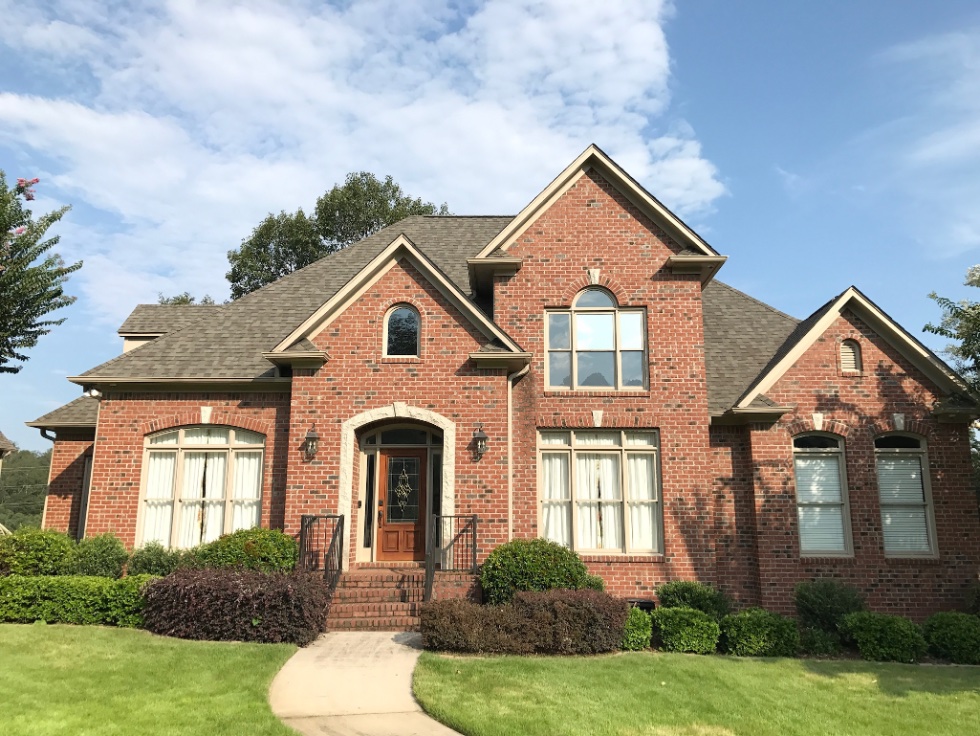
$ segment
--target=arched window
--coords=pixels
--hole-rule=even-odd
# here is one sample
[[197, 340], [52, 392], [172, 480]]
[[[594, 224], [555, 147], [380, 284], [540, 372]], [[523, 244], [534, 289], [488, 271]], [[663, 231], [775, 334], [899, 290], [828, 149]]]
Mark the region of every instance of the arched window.
[[935, 554], [931, 499], [928, 486], [928, 460], [924, 441], [917, 437], [901, 434], [889, 434], [875, 438], [875, 450], [885, 555], [898, 557], [930, 555]]
[[801, 556], [842, 556], [850, 554], [850, 541], [844, 452], [842, 438], [826, 434], [807, 434], [794, 438], [793, 443], [800, 550]]
[[550, 310], [547, 315], [547, 386], [554, 388], [576, 388], [643, 389], [646, 385], [647, 372], [645, 316], [643, 310], [619, 308], [613, 296], [606, 289], [591, 287], [579, 292], [570, 310]]
[[847, 373], [860, 373], [862, 370], [862, 362], [860, 345], [857, 341], [849, 339], [843, 341], [840, 346], [840, 363], [842, 372]]
[[146, 446], [141, 534], [141, 543], [158, 542], [168, 547], [187, 548], [216, 539], [220, 535], [260, 525], [263, 458], [265, 439], [261, 434], [241, 429], [219, 426], [197, 426], [170, 430], [148, 436]]
[[401, 305], [390, 310], [386, 318], [385, 331], [385, 355], [390, 356], [418, 356], [420, 344], [420, 318], [418, 312], [413, 308], [405, 305]]

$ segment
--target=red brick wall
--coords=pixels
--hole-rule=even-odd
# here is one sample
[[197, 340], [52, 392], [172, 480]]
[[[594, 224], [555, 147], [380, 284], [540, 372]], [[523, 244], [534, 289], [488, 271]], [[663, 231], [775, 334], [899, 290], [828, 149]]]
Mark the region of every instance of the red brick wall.
[[105, 393], [100, 410], [92, 472], [86, 537], [112, 530], [129, 546], [134, 545], [138, 537], [136, 526], [140, 499], [144, 441], [146, 435], [166, 428], [201, 424], [201, 407], [212, 407], [211, 424], [236, 426], [266, 435], [261, 526], [282, 527], [287, 435], [289, 411], [289, 394], [276, 392], [154, 393]]
[[51, 466], [43, 523], [44, 528], [63, 531], [74, 537], [78, 533], [82, 503], [82, 496], [86, 455], [91, 456], [94, 439], [94, 429], [61, 429], [56, 432], [57, 438], [52, 447]]

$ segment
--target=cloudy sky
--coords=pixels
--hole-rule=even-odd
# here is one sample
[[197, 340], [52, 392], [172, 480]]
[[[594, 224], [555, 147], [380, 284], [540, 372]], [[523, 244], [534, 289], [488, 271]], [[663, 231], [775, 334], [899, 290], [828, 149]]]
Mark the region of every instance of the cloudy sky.
[[26, 422], [79, 395], [80, 389], [64, 380], [116, 355], [122, 348], [115, 330], [135, 304], [184, 291], [226, 298], [227, 255], [267, 213], [306, 207], [352, 170], [392, 175], [411, 195], [448, 205], [455, 214], [511, 214], [519, 210], [590, 142], [597, 143], [730, 259], [720, 278], [800, 318], [853, 282], [915, 334], [938, 315], [929, 291], [966, 298], [963, 275], [980, 257], [980, 10], [967, 1], [831, 0], [821, 3], [628, 0], [494, 0], [483, 2], [372, 0], [337, 2], [122, 2], [0, 2], [0, 166], [9, 178], [39, 176], [37, 212], [73, 205], [58, 229], [64, 258], [85, 261], [67, 289], [79, 297], [62, 326], [43, 339], [20, 375], [0, 375], [0, 429], [25, 448], [48, 446]]

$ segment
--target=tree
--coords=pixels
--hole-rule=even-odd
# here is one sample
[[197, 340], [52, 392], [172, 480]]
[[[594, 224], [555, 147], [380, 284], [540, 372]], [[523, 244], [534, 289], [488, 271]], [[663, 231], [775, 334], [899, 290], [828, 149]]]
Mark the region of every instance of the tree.
[[[924, 330], [957, 341], [945, 348], [944, 352], [951, 360], [956, 368], [970, 383], [974, 390], [980, 390], [980, 303], [967, 300], [956, 302], [933, 292], [928, 296], [938, 303], [943, 312], [942, 319], [938, 325], [930, 323], [925, 326]], [[980, 288], [980, 266], [974, 266], [967, 270], [965, 285]]]
[[184, 293], [168, 297], [163, 295], [162, 293], [158, 293], [158, 304], [163, 305], [176, 305], [178, 306], [199, 304], [208, 306], [215, 305], [214, 299], [209, 295], [205, 294], [199, 302], [188, 291], [182, 292]]
[[236, 299], [311, 263], [328, 254], [348, 246], [409, 215], [449, 215], [446, 203], [440, 206], [407, 196], [389, 175], [382, 181], [369, 172], [348, 173], [343, 185], [336, 185], [317, 200], [313, 217], [307, 216], [301, 208], [294, 215], [283, 211], [276, 215], [270, 213], [242, 243], [241, 247], [228, 253], [231, 270], [225, 275], [231, 285], [231, 298]]
[[46, 492], [51, 455], [50, 449], [43, 453], [26, 450], [15, 451], [3, 459], [3, 465], [0, 471], [0, 523], [12, 531], [22, 526], [40, 526]]
[[41, 336], [49, 333], [52, 327], [60, 325], [65, 319], [43, 319], [49, 313], [73, 303], [75, 298], [64, 293], [63, 287], [68, 275], [81, 268], [81, 261], [67, 267], [57, 253], [49, 252], [59, 241], [58, 235], [45, 239], [48, 229], [62, 218], [69, 208], [64, 207], [35, 219], [23, 203], [34, 199], [33, 185], [39, 180], [18, 179], [15, 187], [8, 186], [4, 173], [0, 170], [0, 372], [17, 373], [23, 365], [12, 365], [10, 361], [27, 361], [24, 351], [35, 346]]

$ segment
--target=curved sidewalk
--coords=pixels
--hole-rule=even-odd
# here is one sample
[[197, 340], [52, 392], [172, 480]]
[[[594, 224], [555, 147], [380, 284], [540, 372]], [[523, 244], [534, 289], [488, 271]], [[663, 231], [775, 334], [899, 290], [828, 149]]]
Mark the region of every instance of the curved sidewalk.
[[420, 635], [412, 633], [377, 632], [331, 632], [321, 636], [310, 646], [299, 650], [276, 676], [270, 688], [269, 699], [272, 710], [286, 724], [305, 736], [459, 736], [456, 732], [430, 718], [422, 710], [412, 695], [412, 673], [421, 651]]

